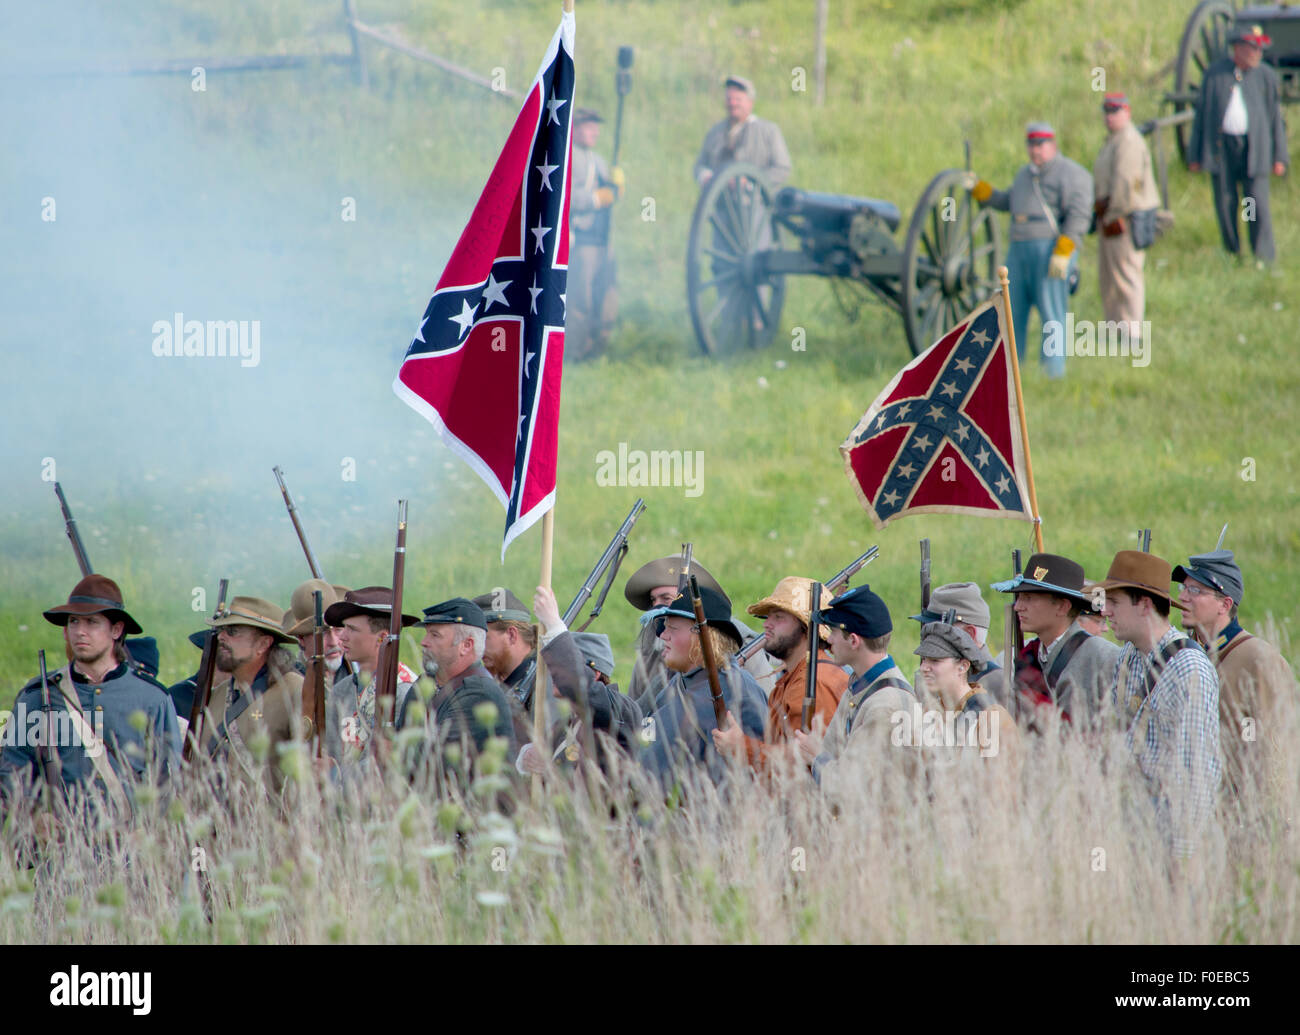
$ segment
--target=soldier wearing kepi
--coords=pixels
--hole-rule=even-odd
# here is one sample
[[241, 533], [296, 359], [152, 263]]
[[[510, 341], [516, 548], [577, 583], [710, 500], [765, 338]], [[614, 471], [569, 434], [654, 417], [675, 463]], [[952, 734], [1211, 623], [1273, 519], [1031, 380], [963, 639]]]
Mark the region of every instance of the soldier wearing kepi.
[[1170, 606], [1183, 610], [1168, 592], [1173, 573], [1167, 560], [1139, 551], [1121, 551], [1115, 555], [1106, 578], [1096, 585], [1105, 592], [1105, 614], [1117, 639], [1125, 645], [1116, 660], [1110, 705], [1127, 723], [1126, 743], [1150, 794], [1157, 826], [1173, 859], [1189, 857], [1213, 812], [1221, 777], [1218, 679], [1210, 659], [1198, 645], [1169, 625]]
[[1065, 375], [1064, 332], [1067, 301], [1067, 281], [1077, 273], [1078, 251], [1090, 223], [1094, 194], [1090, 173], [1077, 163], [1059, 154], [1054, 130], [1047, 122], [1030, 122], [1025, 134], [1030, 161], [1018, 171], [1009, 191], [997, 190], [985, 180], [976, 180], [971, 189], [975, 200], [1011, 214], [1010, 245], [1007, 256], [1011, 302], [1018, 357], [1023, 363], [1026, 352], [1029, 307], [1037, 307], [1043, 325], [1041, 359], [1046, 374], [1054, 379]]
[[532, 733], [532, 706], [537, 664], [537, 638], [530, 612], [520, 599], [507, 588], [498, 587], [473, 599], [473, 603], [482, 610], [487, 623], [483, 665], [500, 683], [510, 705], [515, 740], [520, 746], [530, 741]]
[[1244, 579], [1231, 550], [1220, 549], [1194, 557], [1173, 569], [1172, 580], [1183, 584], [1178, 602], [1183, 606], [1182, 627], [1208, 649], [1218, 672], [1219, 687], [1220, 743], [1223, 752], [1225, 789], [1238, 800], [1251, 792], [1256, 793], [1279, 775], [1273, 771], [1297, 701], [1297, 683], [1289, 665], [1272, 644], [1243, 630], [1236, 617], [1244, 592]]
[[1098, 282], [1106, 320], [1119, 323], [1127, 328], [1130, 343], [1140, 340], [1145, 307], [1144, 278], [1145, 251], [1135, 247], [1132, 230], [1132, 213], [1158, 208], [1160, 199], [1152, 172], [1151, 157], [1145, 141], [1133, 124], [1126, 94], [1113, 92], [1104, 95], [1103, 112], [1108, 134], [1093, 167], [1094, 209], [1099, 235], [1099, 267]]
[[914, 652], [921, 660], [921, 668], [928, 687], [932, 688], [944, 710], [956, 714], [953, 749], [957, 751], [959, 761], [971, 758], [977, 746], [980, 758], [998, 758], [1004, 763], [1003, 772], [1012, 773], [1019, 760], [1019, 736], [1015, 722], [1008, 711], [979, 686], [976, 678], [985, 663], [986, 653], [964, 631], [949, 623], [937, 622], [923, 625], [920, 645]]
[[565, 339], [565, 359], [584, 360], [601, 354], [607, 349], [609, 335], [617, 315], [616, 268], [612, 247], [612, 205], [623, 196], [625, 180], [621, 167], [612, 167], [594, 150], [603, 120], [596, 111], [579, 107], [573, 122], [570, 217], [571, 242], [566, 303], [567, 320]]
[[267, 766], [262, 778], [274, 793], [282, 788], [285, 774], [280, 764], [279, 746], [303, 738], [302, 714], [302, 676], [294, 670], [293, 657], [287, 646], [295, 641], [282, 630], [284, 611], [265, 599], [237, 595], [223, 615], [210, 623], [217, 638], [216, 670], [200, 736], [207, 757], [239, 761], [252, 772]]
[[1276, 71], [1261, 62], [1263, 49], [1272, 43], [1259, 25], [1238, 27], [1230, 38], [1233, 54], [1210, 65], [1197, 93], [1196, 110], [1187, 155], [1190, 172], [1207, 171], [1212, 178], [1216, 214], [1224, 248], [1233, 255], [1239, 253], [1238, 219], [1248, 216], [1240, 207], [1248, 202], [1253, 211], [1248, 217], [1251, 247], [1258, 264], [1274, 262], [1275, 250], [1269, 201], [1270, 176], [1283, 176], [1289, 164], [1288, 147], [1280, 100], [1281, 89]]
[[990, 622], [990, 609], [984, 600], [977, 584], [968, 582], [946, 584], [934, 590], [927, 608], [910, 618], [924, 625], [940, 621], [949, 610], [955, 611], [954, 624], [972, 638], [981, 649], [984, 656], [979, 682], [980, 686], [989, 692], [1000, 705], [1007, 707], [1009, 695], [1008, 682], [1003, 668], [994, 660], [987, 647], [987, 638]]
[[[57, 748], [64, 791], [98, 789], [124, 819], [129, 814], [133, 786], [153, 769], [163, 781], [179, 766], [181, 739], [175, 710], [167, 694], [134, 672], [126, 661], [122, 637], [143, 631], [125, 608], [118, 584], [103, 575], [93, 574], [82, 579], [71, 591], [67, 602], [42, 613], [49, 623], [61, 627], [71, 661], [49, 677], [51, 722], [58, 735]], [[6, 813], [17, 799], [30, 792], [41, 771], [36, 743], [16, 742], [20, 724], [25, 735], [43, 706], [41, 682], [38, 676], [19, 691], [0, 756], [0, 810]], [[137, 711], [146, 717], [143, 729], [133, 725], [131, 718]]]
[[[426, 704], [421, 704], [414, 695], [404, 701], [397, 722], [398, 729], [412, 726], [413, 709], [423, 708], [427, 725], [441, 749], [441, 773], [455, 770], [465, 774], [472, 772], [472, 760], [487, 749], [489, 738], [503, 738], [507, 746], [504, 757], [513, 764], [518, 750], [512, 739], [510, 708], [501, 686], [482, 664], [488, 624], [482, 609], [466, 598], [454, 598], [425, 609], [418, 623], [425, 630], [421, 645], [425, 670], [431, 673], [438, 687]], [[469, 748], [470, 758], [459, 755], [462, 745]]]
[[[742, 753], [753, 769], [762, 770], [774, 764], [780, 758], [796, 758], [792, 752], [794, 732], [803, 728], [802, 715], [807, 690], [809, 625], [811, 618], [812, 579], [789, 576], [780, 581], [769, 596], [748, 608], [749, 613], [764, 619], [765, 651], [785, 666], [768, 699], [767, 740], [744, 736], [732, 716], [727, 727], [712, 734], [716, 746], [721, 750]], [[814, 722], [820, 721], [820, 729], [827, 728], [848, 686], [848, 676], [820, 647], [828, 638], [827, 630], [819, 628], [819, 662], [816, 671]]]
[[[352, 670], [327, 690], [325, 752], [339, 764], [353, 765], [359, 762], [367, 749], [375, 728], [376, 689], [375, 674], [379, 664], [381, 648], [388, 634], [393, 606], [393, 590], [384, 586], [373, 586], [347, 592], [342, 599], [325, 610], [325, 623], [339, 628], [342, 647]], [[418, 678], [418, 674], [399, 661], [394, 716], [400, 713]], [[415, 615], [401, 614], [401, 628], [415, 625], [419, 620]]]
[[796, 731], [794, 744], [820, 786], [832, 795], [848, 793], [872, 772], [901, 772], [912, 778], [917, 771], [915, 755], [902, 753], [889, 742], [896, 715], [911, 711], [918, 702], [912, 687], [887, 651], [893, 627], [886, 603], [865, 584], [843, 593], [820, 611], [820, 621], [828, 631], [830, 651], [836, 664], [850, 666], [854, 677], [840, 702], [823, 739], [815, 732]]
[[1079, 622], [1080, 616], [1091, 611], [1091, 599], [1084, 591], [1084, 568], [1065, 557], [1043, 553], [1031, 555], [1022, 573], [1007, 581], [993, 584], [992, 589], [1015, 595], [1015, 611], [1022, 630], [1037, 637], [1027, 642], [1015, 668], [1016, 689], [1021, 706], [1033, 717], [1041, 709], [1054, 709], [1079, 732], [1095, 732], [1099, 727], [1104, 709], [1108, 707], [1113, 675], [1120, 648], [1099, 636], [1091, 635]]
[[732, 619], [729, 599], [722, 592], [702, 585], [699, 589], [705, 618], [705, 628], [696, 629], [693, 602], [688, 593], [677, 596], [655, 620], [665, 645], [664, 662], [675, 675], [659, 696], [656, 708], [643, 724], [643, 739], [648, 743], [641, 757], [646, 768], [670, 787], [674, 777], [694, 767], [702, 768], [716, 785], [723, 782], [726, 766], [709, 733], [717, 728], [711, 685], [704, 664], [703, 637], [709, 637], [718, 663], [718, 680], [725, 707], [739, 722], [743, 735], [763, 740], [766, 703], [757, 682], [731, 657], [741, 644]]
[[[628, 695], [646, 715], [653, 711], [672, 674], [663, 661], [663, 643], [656, 629], [656, 620], [666, 606], [678, 596], [682, 557], [674, 555], [648, 562], [631, 575], [625, 585], [625, 598], [637, 609], [645, 613], [642, 618], [634, 670], [629, 683]], [[742, 666], [757, 682], [765, 695], [770, 692], [775, 682], [775, 671], [764, 651], [758, 651]], [[709, 587], [727, 598], [719, 583], [699, 562], [693, 559], [690, 567], [702, 588]], [[733, 617], [730, 631], [743, 644], [747, 638], [745, 626]]]
[[779, 126], [753, 115], [756, 92], [753, 82], [741, 76], [728, 76], [724, 82], [728, 117], [714, 125], [707, 133], [694, 168], [694, 177], [701, 187], [705, 186], [715, 173], [733, 163], [744, 163], [756, 166], [762, 171], [773, 190], [779, 187], [790, 177], [792, 166], [790, 155]]

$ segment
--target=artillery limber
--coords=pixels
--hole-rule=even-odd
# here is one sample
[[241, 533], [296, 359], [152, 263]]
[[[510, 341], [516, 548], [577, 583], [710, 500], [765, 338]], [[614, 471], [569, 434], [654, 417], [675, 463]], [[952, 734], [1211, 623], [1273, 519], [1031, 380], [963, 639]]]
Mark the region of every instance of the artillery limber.
[[774, 192], [756, 167], [735, 163], [712, 176], [703, 191], [695, 209], [686, 264], [689, 310], [701, 349], [716, 356], [769, 344], [777, 332], [789, 275], [802, 274], [826, 277], [845, 311], [854, 312], [861, 302], [873, 297], [900, 314], [911, 351], [917, 355], [998, 289], [997, 270], [1002, 261], [1001, 239], [995, 212], [974, 204], [965, 186], [966, 172], [955, 169], [942, 171], [928, 184], [912, 214], [901, 246], [893, 236], [903, 220], [896, 204], [881, 200], [785, 188]]

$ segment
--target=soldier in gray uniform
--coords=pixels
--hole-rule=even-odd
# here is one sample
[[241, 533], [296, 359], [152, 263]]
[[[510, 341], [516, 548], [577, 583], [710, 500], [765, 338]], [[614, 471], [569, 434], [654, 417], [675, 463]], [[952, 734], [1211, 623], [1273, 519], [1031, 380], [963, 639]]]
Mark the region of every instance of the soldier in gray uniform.
[[622, 168], [612, 167], [594, 150], [603, 119], [592, 109], [578, 108], [574, 121], [571, 173], [570, 225], [571, 236], [567, 294], [566, 357], [577, 360], [592, 358], [604, 352], [617, 314], [616, 268], [612, 250], [612, 205], [623, 196], [625, 179]]
[[[1289, 160], [1285, 125], [1281, 114], [1279, 77], [1271, 67], [1261, 64], [1262, 50], [1272, 42], [1258, 25], [1238, 29], [1231, 37], [1232, 55], [1209, 66], [1199, 90], [1188, 154], [1188, 167], [1191, 172], [1207, 171], [1212, 177], [1216, 214], [1225, 250], [1235, 254], [1239, 253], [1238, 218], [1248, 218], [1251, 247], [1258, 264], [1274, 262], [1275, 250], [1269, 202], [1269, 177], [1284, 175]], [[1252, 218], [1238, 209], [1248, 198], [1254, 211]]]
[[998, 190], [981, 178], [971, 186], [975, 200], [1011, 214], [1010, 243], [1007, 258], [1014, 329], [1018, 356], [1023, 364], [1026, 352], [1026, 331], [1030, 306], [1037, 306], [1043, 326], [1041, 359], [1045, 371], [1050, 378], [1062, 378], [1065, 370], [1064, 330], [1067, 300], [1067, 281], [1077, 277], [1078, 249], [1091, 221], [1095, 190], [1090, 172], [1058, 152], [1053, 128], [1043, 121], [1028, 124], [1026, 140], [1030, 161], [1018, 171], [1009, 191]]
[[781, 186], [790, 176], [792, 165], [789, 152], [779, 126], [752, 114], [756, 93], [752, 81], [739, 76], [730, 76], [725, 79], [727, 118], [717, 123], [707, 133], [694, 169], [694, 177], [701, 187], [705, 186], [715, 173], [732, 163], [741, 162], [757, 166], [763, 172], [770, 186], [774, 189]]
[[[179, 767], [181, 736], [174, 706], [166, 693], [131, 669], [122, 646], [125, 633], [140, 634], [141, 626], [125, 611], [122, 595], [115, 581], [94, 573], [75, 585], [66, 603], [43, 612], [46, 621], [62, 628], [70, 662], [49, 677], [51, 714], [41, 733], [52, 728], [59, 762], [58, 796], [95, 789], [107, 798], [123, 820], [129, 816], [135, 783], [154, 772], [161, 782]], [[0, 753], [0, 814], [6, 814], [16, 801], [30, 793], [43, 774], [34, 737], [29, 736], [43, 705], [41, 681], [37, 676], [19, 692]], [[139, 711], [146, 719], [142, 728], [132, 725], [131, 716]]]

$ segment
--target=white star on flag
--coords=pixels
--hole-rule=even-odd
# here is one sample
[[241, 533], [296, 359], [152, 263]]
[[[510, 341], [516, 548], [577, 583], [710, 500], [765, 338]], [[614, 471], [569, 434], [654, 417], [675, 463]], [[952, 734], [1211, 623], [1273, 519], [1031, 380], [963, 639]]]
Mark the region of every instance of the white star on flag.
[[899, 498], [898, 494], [892, 490], [891, 490], [884, 495], [883, 500], [886, 504], [891, 506], [897, 502]]
[[540, 211], [539, 212], [538, 225], [530, 230], [536, 236], [536, 252], [543, 252], [545, 248], [544, 241], [545, 236], [550, 232], [552, 228], [543, 226]]
[[989, 459], [990, 455], [987, 450], [982, 445], [980, 451], [977, 453], [975, 458], [980, 465], [982, 467], [986, 465]]
[[462, 299], [462, 309], [460, 314], [449, 317], [450, 321], [457, 323], [460, 328], [458, 338], [463, 337], [467, 332], [474, 321], [474, 314], [476, 307], [471, 307], [466, 300]]
[[567, 100], [557, 99], [553, 89], [550, 99], [545, 103], [548, 110], [548, 123], [553, 122], [558, 125], [560, 124], [557, 114], [560, 107], [567, 103]]
[[995, 483], [1000, 493], [1006, 493], [1010, 486], [1010, 482], [1005, 474]]
[[906, 479], [911, 477], [914, 471], [914, 466], [910, 463], [903, 465], [898, 468], [897, 472], [899, 476]]
[[542, 293], [542, 289], [536, 286], [536, 274], [534, 274], [533, 281], [533, 285], [528, 289], [530, 296], [530, 311], [533, 315], [537, 313], [537, 297]]
[[990, 339], [987, 333], [986, 333], [981, 329], [971, 335], [971, 342], [981, 345], [988, 343]]
[[550, 182], [549, 177], [558, 167], [558, 165], [549, 164], [549, 154], [542, 165], [534, 166], [542, 178], [541, 189], [549, 191], [553, 189]]
[[928, 450], [931, 444], [927, 435], [917, 436], [915, 443], [916, 448], [923, 450]]
[[937, 406], [930, 406], [928, 413], [929, 417], [933, 420], [939, 420], [945, 416], [943, 409]]
[[958, 396], [960, 392], [954, 382], [944, 382], [941, 386], [940, 393], [950, 398]]
[[954, 363], [954, 367], [959, 370], [964, 374], [970, 372], [974, 365], [969, 359], [964, 357], [957, 359]]
[[424, 343], [426, 342], [423, 336], [424, 328], [428, 321], [428, 317], [427, 316], [422, 319], [414, 339]]
[[497, 302], [504, 306], [508, 305], [504, 292], [513, 281], [497, 282], [490, 272], [487, 284], [484, 289], [484, 313], [488, 310], [493, 303]]

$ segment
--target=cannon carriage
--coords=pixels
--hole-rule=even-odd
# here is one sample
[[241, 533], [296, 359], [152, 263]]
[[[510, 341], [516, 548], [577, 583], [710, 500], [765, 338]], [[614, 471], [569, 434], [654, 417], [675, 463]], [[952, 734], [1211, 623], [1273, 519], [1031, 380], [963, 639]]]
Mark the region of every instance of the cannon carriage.
[[829, 278], [833, 292], [847, 311], [873, 297], [900, 314], [911, 352], [919, 353], [998, 289], [997, 270], [1002, 261], [1002, 243], [995, 212], [972, 203], [962, 170], [948, 169], [933, 177], [911, 215], [902, 244], [893, 237], [903, 220], [897, 205], [877, 199], [815, 192], [786, 187], [774, 193], [757, 168], [736, 163], [718, 172], [703, 189], [693, 216], [687, 260], [688, 305], [698, 342], [707, 355], [718, 356], [770, 344], [778, 329], [788, 276], [801, 274]]

